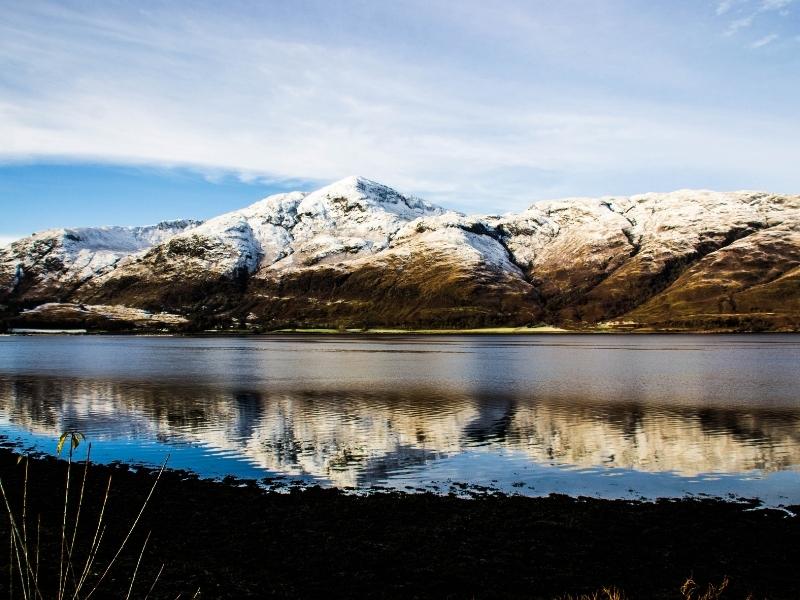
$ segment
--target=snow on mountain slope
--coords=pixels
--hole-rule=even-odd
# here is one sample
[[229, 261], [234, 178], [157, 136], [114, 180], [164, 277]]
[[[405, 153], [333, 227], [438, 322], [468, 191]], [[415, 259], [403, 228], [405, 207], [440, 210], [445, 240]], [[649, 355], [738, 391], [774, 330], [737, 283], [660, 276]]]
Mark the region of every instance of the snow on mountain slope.
[[248, 291], [251, 307], [248, 320], [268, 327], [288, 323], [370, 323], [399, 326], [409, 323], [432, 323], [456, 327], [471, 324], [486, 324], [507, 320], [524, 324], [535, 318], [538, 308], [531, 300], [532, 288], [504, 245], [501, 236], [481, 218], [447, 212], [418, 218], [403, 225], [391, 238], [386, 248], [379, 252], [300, 267], [260, 270], [251, 281]]
[[800, 217], [773, 224], [707, 255], [688, 268], [662, 293], [648, 300], [623, 317], [623, 319], [654, 323], [665, 326], [701, 319], [723, 322], [731, 318], [739, 319], [742, 314], [747, 315], [752, 328], [769, 328], [769, 322], [781, 317], [792, 320], [800, 315]]
[[[800, 276], [795, 272], [800, 251], [800, 197], [753, 192], [681, 191], [625, 197], [577, 198], [536, 203], [522, 213], [499, 216], [467, 216], [440, 208], [360, 177], [349, 177], [314, 192], [278, 194], [202, 223], [134, 234], [124, 228], [44, 232], [0, 252], [0, 273], [8, 295], [18, 300], [69, 301], [95, 305], [118, 305], [183, 314], [199, 327], [232, 322], [264, 325], [354, 323], [470, 326], [496, 324], [555, 323], [595, 323], [631, 314], [631, 318], [668, 323], [678, 313], [696, 310], [735, 305], [736, 297], [724, 304], [721, 296], [733, 294], [752, 312], [781, 314], [781, 328], [797, 316], [790, 299], [800, 294]], [[711, 299], [700, 303], [688, 299], [701, 288]], [[715, 284], [719, 280], [740, 282], [735, 286]], [[630, 312], [646, 304], [649, 311]], [[674, 300], [658, 303], [661, 294]], [[39, 282], [26, 288], [20, 281]]]
[[140, 252], [181, 232], [197, 227], [200, 222], [184, 220], [158, 223], [158, 225], [141, 227], [104, 227], [59, 229], [47, 230], [19, 240], [0, 250], [0, 300], [16, 292], [20, 296], [32, 299], [63, 296], [87, 281], [111, 270], [125, 257]]
[[522, 277], [522, 272], [514, 261], [514, 257], [504, 245], [501, 234], [489, 224], [488, 219], [478, 216], [466, 216], [451, 211], [441, 215], [421, 218], [410, 223], [400, 230], [391, 245], [391, 252], [395, 254], [422, 252], [427, 248], [437, 248], [441, 252], [450, 254], [452, 259], [465, 264], [484, 264], [501, 271], [509, 272]]
[[293, 240], [291, 253], [282, 261], [273, 266], [278, 269], [294, 266], [309, 266], [314, 264], [329, 263], [373, 254], [386, 248], [394, 235], [406, 223], [418, 217], [443, 214], [444, 210], [416, 198], [402, 195], [390, 188], [360, 177], [349, 177], [308, 195], [297, 208], [298, 220], [292, 231]]
[[512, 215], [497, 221], [497, 227], [508, 233], [507, 244], [520, 264], [527, 265], [533, 282], [541, 293], [545, 303], [563, 318], [594, 320], [630, 309], [666, 287], [691, 263], [736, 241], [786, 221], [800, 222], [800, 198], [755, 192], [720, 192], [682, 190], [670, 193], [591, 199], [575, 199], [538, 203], [519, 215]]
[[104, 298], [108, 290], [115, 291], [120, 283], [138, 278], [143, 284], [127, 292], [140, 295], [143, 301], [155, 301], [159, 286], [179, 278], [188, 286], [181, 294], [194, 294], [189, 288], [192, 281], [203, 282], [212, 279], [245, 277], [259, 270], [279, 271], [351, 259], [373, 254], [387, 247], [392, 237], [405, 223], [419, 216], [441, 214], [443, 210], [411, 197], [404, 196], [387, 187], [359, 177], [349, 177], [312, 193], [293, 192], [271, 196], [248, 207], [219, 216], [190, 231], [179, 234], [145, 253], [121, 262], [115, 270], [93, 281], [86, 292], [90, 296], [95, 289]]
[[[251, 273], [256, 270], [261, 261], [274, 262], [285, 255], [292, 240], [291, 231], [297, 221], [297, 207], [306, 195], [301, 192], [290, 192], [271, 196], [243, 209], [231, 212], [212, 219], [197, 228], [176, 236], [160, 246], [156, 246], [146, 257], [165, 255], [176, 267], [199, 271], [206, 274], [230, 275], [240, 271]], [[123, 270], [128, 264], [119, 265]]]

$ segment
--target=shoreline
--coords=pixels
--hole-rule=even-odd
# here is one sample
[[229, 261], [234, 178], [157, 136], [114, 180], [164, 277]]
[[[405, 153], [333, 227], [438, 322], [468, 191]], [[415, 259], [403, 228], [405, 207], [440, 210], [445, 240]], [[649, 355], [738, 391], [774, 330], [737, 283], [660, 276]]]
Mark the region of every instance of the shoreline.
[[798, 335], [800, 331], [763, 331], [711, 330], [611, 329], [565, 329], [547, 326], [534, 328], [520, 327], [463, 329], [400, 329], [380, 328], [364, 330], [360, 329], [340, 330], [336, 329], [316, 328], [281, 329], [268, 331], [236, 330], [170, 331], [148, 330], [68, 330], [61, 328], [48, 329], [40, 328], [0, 332], [1, 337], [49, 336], [55, 335], [72, 336], [88, 336], [99, 335], [118, 336], [211, 337], [299, 336], [312, 335], [349, 337], [414, 336], [538, 336], [589, 335], [605, 336], [610, 335], [662, 335], [666, 336], [679, 335]]
[[[221, 482], [201, 479], [186, 472], [165, 470], [105, 592], [111, 596], [127, 589], [145, 535], [153, 532], [139, 571], [134, 597], [145, 593], [162, 563], [165, 567], [151, 598], [190, 597], [198, 589], [207, 598], [348, 596], [353, 597], [481, 597], [556, 598], [592, 593], [613, 585], [630, 598], [682, 598], [679, 588], [691, 576], [702, 587], [730, 578], [725, 598], [797, 598], [800, 587], [793, 558], [800, 544], [800, 518], [779, 510], [756, 510], [759, 503], [693, 499], [647, 502], [551, 496], [538, 498], [489, 494], [468, 499], [424, 493], [379, 492], [354, 496], [335, 489], [312, 488], [265, 492], [253, 482], [228, 479]], [[86, 522], [94, 520], [108, 477], [112, 476], [108, 538], [113, 541], [135, 516], [155, 479], [154, 470], [119, 464], [89, 466], [84, 513]], [[65, 461], [44, 456], [29, 459], [28, 513], [42, 515], [42, 537], [56, 553], [62, 515]], [[11, 448], [0, 447], [0, 476], [10, 497], [19, 504], [26, 461]], [[8, 518], [0, 519], [0, 536], [8, 534]], [[84, 466], [75, 464], [72, 477], [79, 481]], [[6, 592], [7, 576], [0, 578], [0, 594]], [[788, 507], [796, 516], [800, 507]]]

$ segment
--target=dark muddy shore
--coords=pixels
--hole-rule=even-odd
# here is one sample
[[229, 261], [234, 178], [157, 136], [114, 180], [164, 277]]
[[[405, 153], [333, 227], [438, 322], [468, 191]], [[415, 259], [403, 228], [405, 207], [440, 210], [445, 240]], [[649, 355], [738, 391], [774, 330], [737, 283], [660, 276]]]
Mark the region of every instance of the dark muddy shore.
[[[800, 598], [800, 519], [778, 510], [751, 510], [756, 504], [692, 500], [639, 503], [563, 497], [531, 498], [488, 495], [468, 500], [428, 494], [380, 493], [359, 497], [317, 488], [287, 493], [265, 492], [251, 483], [202, 481], [180, 472], [166, 470], [120, 561], [95, 597], [125, 597], [145, 535], [152, 531], [133, 590], [133, 597], [144, 597], [163, 563], [163, 572], [149, 598], [192, 598], [199, 587], [202, 598], [284, 597], [509, 598], [555, 598], [592, 592], [609, 585], [624, 590], [627, 598], [682, 598], [679, 588], [690, 575], [702, 586], [730, 577], [730, 585], [721, 598]], [[109, 550], [120, 542], [156, 477], [151, 471], [94, 465], [90, 466], [76, 553], [78, 560], [90, 541], [108, 476], [113, 475], [104, 546]], [[42, 569], [57, 573], [66, 462], [44, 457], [29, 460], [28, 516], [30, 529], [41, 514]], [[11, 449], [0, 449], [0, 477], [13, 502], [21, 503], [24, 464]], [[4, 514], [0, 528], [7, 550], [0, 553], [0, 596], [8, 596], [9, 524]], [[73, 489], [77, 492], [83, 466], [73, 467]]]

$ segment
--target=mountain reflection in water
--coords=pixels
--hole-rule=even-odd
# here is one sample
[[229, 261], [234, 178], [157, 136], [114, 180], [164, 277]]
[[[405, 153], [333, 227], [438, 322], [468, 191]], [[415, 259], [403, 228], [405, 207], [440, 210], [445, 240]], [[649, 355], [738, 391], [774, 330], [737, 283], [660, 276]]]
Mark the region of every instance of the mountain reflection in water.
[[562, 336], [543, 338], [460, 337], [400, 338], [0, 338], [0, 434], [50, 452], [52, 440], [68, 428], [85, 432], [100, 459], [155, 463], [170, 450], [180, 466], [208, 475], [284, 476], [344, 487], [421, 487], [462, 482], [533, 494], [561, 491], [609, 496], [732, 493], [800, 501], [800, 403], [797, 398], [800, 336]]

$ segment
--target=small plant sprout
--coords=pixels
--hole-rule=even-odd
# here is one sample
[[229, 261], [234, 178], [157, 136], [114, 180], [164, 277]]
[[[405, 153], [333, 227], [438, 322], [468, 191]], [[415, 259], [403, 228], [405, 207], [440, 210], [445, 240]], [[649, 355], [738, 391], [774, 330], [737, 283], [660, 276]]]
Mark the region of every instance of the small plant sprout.
[[85, 440], [85, 435], [79, 431], [75, 430], [68, 430], [61, 434], [58, 441], [56, 451], [59, 456], [63, 449], [64, 444], [69, 438], [70, 442], [69, 454], [71, 459], [73, 451], [79, 446], [80, 442]]

